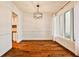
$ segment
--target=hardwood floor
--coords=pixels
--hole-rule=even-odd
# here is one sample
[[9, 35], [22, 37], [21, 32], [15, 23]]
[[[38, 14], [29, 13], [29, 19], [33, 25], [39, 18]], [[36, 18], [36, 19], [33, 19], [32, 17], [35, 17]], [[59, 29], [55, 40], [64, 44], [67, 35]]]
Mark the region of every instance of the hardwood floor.
[[75, 55], [66, 49], [61, 46], [57, 43], [53, 41], [49, 40], [46, 41], [46, 40], [41, 41], [43, 40], [33, 40], [35, 41], [31, 40], [29, 41], [23, 41], [20, 43], [13, 42], [13, 48], [4, 55], [2, 56], [7, 57], [74, 57]]

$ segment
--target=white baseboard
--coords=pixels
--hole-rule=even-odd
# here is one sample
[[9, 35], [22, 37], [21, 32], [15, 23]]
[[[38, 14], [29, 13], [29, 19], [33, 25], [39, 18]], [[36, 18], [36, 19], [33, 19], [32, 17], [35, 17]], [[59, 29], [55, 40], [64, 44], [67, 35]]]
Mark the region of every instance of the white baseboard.
[[19, 43], [23, 40], [18, 40], [15, 42]]
[[24, 38], [23, 40], [54, 40], [51, 38], [25, 38], [27, 39]]

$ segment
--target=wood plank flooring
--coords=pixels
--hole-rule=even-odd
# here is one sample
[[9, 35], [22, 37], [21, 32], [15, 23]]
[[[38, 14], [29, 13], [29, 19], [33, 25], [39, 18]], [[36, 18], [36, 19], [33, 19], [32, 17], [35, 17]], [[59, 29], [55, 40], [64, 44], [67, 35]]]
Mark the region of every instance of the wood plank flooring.
[[26, 40], [28, 41], [23, 41], [20, 43], [13, 42], [13, 48], [4, 55], [2, 56], [7, 57], [74, 57], [75, 55], [66, 49], [61, 46], [57, 43], [53, 41], [49, 40], [42, 40], [44, 41], [40, 40], [28, 40], [30, 41]]

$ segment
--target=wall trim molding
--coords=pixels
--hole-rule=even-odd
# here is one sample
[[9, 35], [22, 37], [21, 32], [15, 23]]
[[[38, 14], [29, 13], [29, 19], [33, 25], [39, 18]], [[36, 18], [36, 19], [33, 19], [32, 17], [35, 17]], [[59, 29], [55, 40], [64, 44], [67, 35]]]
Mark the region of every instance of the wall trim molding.
[[22, 39], [25, 40], [53, 40], [53, 38], [25, 38], [27, 39]]
[[15, 42], [19, 43], [23, 40], [18, 40]]

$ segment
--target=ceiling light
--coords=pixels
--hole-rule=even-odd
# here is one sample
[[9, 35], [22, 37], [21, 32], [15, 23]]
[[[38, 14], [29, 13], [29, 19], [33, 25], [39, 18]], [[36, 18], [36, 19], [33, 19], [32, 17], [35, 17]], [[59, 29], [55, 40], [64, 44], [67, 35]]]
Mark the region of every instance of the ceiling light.
[[33, 15], [35, 19], [39, 19], [43, 17], [43, 15], [40, 11], [39, 13], [39, 5], [36, 5], [37, 9], [37, 10]]

